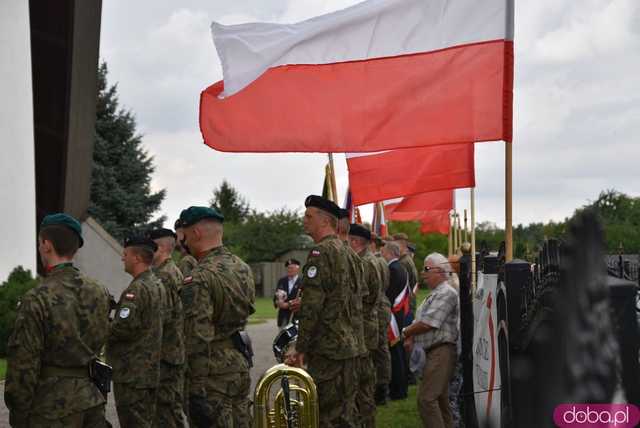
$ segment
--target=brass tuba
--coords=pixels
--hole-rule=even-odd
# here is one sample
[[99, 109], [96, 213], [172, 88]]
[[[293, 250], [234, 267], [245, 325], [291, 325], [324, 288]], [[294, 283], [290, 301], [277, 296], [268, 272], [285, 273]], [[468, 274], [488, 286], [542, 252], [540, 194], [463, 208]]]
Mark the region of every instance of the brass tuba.
[[256, 386], [254, 401], [254, 428], [319, 428], [319, 408], [316, 387], [311, 377], [304, 369], [279, 364], [266, 371]]

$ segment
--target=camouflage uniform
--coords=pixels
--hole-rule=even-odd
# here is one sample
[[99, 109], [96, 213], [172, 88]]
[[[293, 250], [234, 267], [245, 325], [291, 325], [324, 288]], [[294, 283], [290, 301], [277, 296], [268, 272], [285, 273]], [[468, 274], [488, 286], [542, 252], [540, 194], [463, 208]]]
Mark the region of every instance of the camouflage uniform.
[[157, 390], [159, 385], [161, 348], [162, 344], [162, 303], [166, 298], [164, 288], [159, 280], [150, 269], [136, 277], [122, 293], [111, 326], [111, 331], [107, 351], [108, 361], [113, 367], [114, 392], [117, 412], [121, 427], [151, 427], [155, 416]]
[[391, 378], [391, 358], [389, 350], [387, 332], [391, 316], [391, 305], [385, 293], [390, 281], [390, 274], [387, 262], [380, 256], [376, 256], [375, 260], [377, 264], [378, 273], [381, 278], [381, 285], [380, 296], [378, 302], [378, 348], [373, 353], [376, 372], [377, 390], [380, 395], [379, 400], [384, 401], [386, 390]]
[[367, 249], [358, 254], [362, 258], [364, 271], [364, 278], [368, 291], [363, 300], [364, 339], [367, 350], [366, 358], [361, 359], [362, 367], [360, 371], [359, 388], [357, 401], [361, 425], [368, 428], [375, 428], [375, 417], [376, 407], [374, 395], [376, 384], [376, 373], [373, 354], [378, 348], [379, 337], [378, 312], [379, 301], [382, 288], [382, 279], [378, 272], [378, 266], [375, 256]]
[[361, 346], [357, 337], [359, 333], [354, 325], [353, 319], [361, 302], [360, 284], [362, 272], [352, 263], [348, 249], [334, 234], [324, 238], [310, 251], [307, 262], [303, 268], [301, 306], [299, 312], [299, 331], [296, 349], [305, 355], [308, 371], [316, 383], [320, 409], [320, 424], [323, 428], [340, 427], [355, 427], [355, 398], [357, 387], [357, 368], [356, 357], [361, 354]]
[[249, 266], [222, 246], [211, 250], [202, 257], [190, 276], [185, 278], [181, 295], [184, 307], [189, 405], [189, 414], [192, 427], [251, 427], [248, 397], [250, 386], [249, 365], [241, 353], [234, 347], [231, 337], [245, 327], [248, 316], [254, 312], [255, 288], [253, 277]]
[[68, 262], [57, 266], [33, 289], [24, 296], [18, 311], [13, 332], [8, 342], [8, 364], [5, 387], [5, 401], [10, 411], [10, 424], [14, 427], [60, 427], [64, 426], [91, 427], [106, 427], [104, 415], [105, 398], [88, 376], [88, 364], [98, 356], [107, 339], [109, 328], [109, 295], [103, 287], [83, 275]]
[[155, 425], [162, 428], [181, 427], [185, 426], [182, 411], [183, 398], [185, 358], [184, 323], [182, 303], [179, 295], [179, 291], [183, 283], [183, 275], [170, 257], [153, 270], [164, 286], [166, 299], [164, 303], [162, 350], [160, 370], [160, 383], [158, 395]]
[[185, 254], [181, 259], [178, 264], [178, 268], [182, 273], [185, 278], [190, 275], [192, 270], [198, 263], [194, 257], [189, 254]]

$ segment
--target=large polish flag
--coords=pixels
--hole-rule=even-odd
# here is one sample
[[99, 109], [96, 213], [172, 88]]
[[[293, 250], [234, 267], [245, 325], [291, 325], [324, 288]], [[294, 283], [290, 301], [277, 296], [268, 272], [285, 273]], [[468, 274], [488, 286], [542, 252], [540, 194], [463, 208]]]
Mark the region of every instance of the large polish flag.
[[368, 203], [439, 190], [471, 187], [475, 187], [474, 158], [474, 143], [459, 143], [373, 153], [346, 153], [350, 187], [354, 206]]
[[454, 208], [454, 189], [452, 189], [424, 193], [416, 195], [389, 200], [384, 203], [386, 215], [389, 220], [398, 221], [420, 221], [425, 218], [430, 218], [429, 213], [436, 211], [443, 211], [447, 213]]
[[450, 228], [450, 223], [449, 210], [435, 210], [427, 213], [420, 219], [421, 227], [420, 229], [421, 233], [437, 233], [445, 235], [449, 234]]
[[513, 55], [513, 0], [368, 0], [346, 9], [293, 24], [251, 23], [228, 26], [212, 23], [213, 38], [223, 68], [223, 80], [202, 91], [200, 103], [200, 126], [205, 143], [218, 150], [234, 152], [369, 152], [401, 148], [474, 141], [512, 140]]

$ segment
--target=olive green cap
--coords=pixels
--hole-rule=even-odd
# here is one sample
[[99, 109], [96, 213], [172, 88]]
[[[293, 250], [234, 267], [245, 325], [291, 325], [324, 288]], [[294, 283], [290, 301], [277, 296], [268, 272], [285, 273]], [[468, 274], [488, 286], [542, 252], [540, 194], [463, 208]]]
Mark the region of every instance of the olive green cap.
[[180, 216], [180, 220], [183, 227], [188, 227], [204, 219], [209, 218], [219, 221], [220, 223], [224, 222], [224, 216], [220, 212], [213, 208], [200, 206], [191, 206], [181, 212]]
[[63, 213], [56, 213], [45, 216], [41, 222], [40, 229], [42, 229], [48, 226], [61, 225], [66, 227], [70, 229], [75, 232], [79, 239], [79, 248], [83, 246], [84, 242], [82, 236], [82, 231], [81, 224], [73, 217], [67, 214]]

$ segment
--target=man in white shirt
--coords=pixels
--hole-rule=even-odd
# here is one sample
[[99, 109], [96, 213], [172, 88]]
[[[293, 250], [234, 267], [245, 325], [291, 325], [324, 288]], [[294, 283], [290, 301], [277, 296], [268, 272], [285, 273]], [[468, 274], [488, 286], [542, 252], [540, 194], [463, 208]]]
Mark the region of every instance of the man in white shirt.
[[287, 275], [281, 278], [278, 282], [274, 299], [274, 304], [278, 309], [277, 325], [282, 330], [288, 324], [293, 321], [295, 314], [299, 307], [299, 289], [301, 277], [299, 277], [300, 263], [297, 259], [289, 259], [284, 263], [287, 270]]

